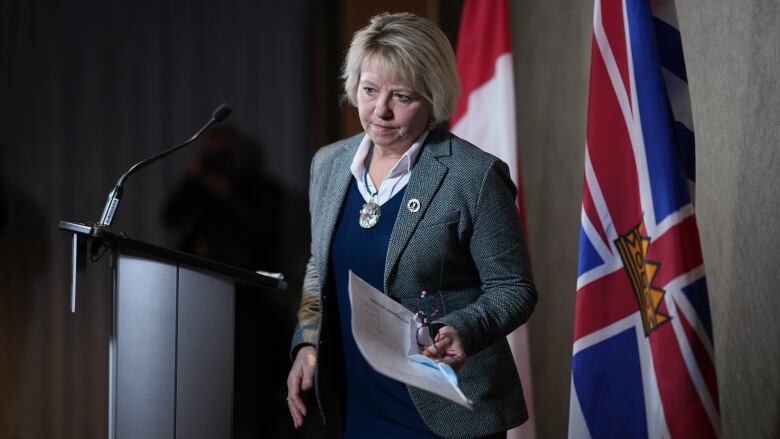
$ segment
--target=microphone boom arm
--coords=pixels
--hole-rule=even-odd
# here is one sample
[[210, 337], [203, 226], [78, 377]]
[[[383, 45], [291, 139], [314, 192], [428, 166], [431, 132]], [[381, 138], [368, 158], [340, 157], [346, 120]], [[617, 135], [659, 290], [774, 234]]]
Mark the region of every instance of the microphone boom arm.
[[117, 209], [123, 193], [123, 185], [129, 176], [150, 164], [192, 143], [207, 129], [216, 122], [224, 120], [232, 111], [229, 106], [223, 103], [216, 109], [207, 123], [188, 139], [182, 143], [141, 161], [130, 167], [118, 180], [115, 186], [109, 194], [100, 219], [96, 226], [103, 228], [107, 228], [111, 226]]

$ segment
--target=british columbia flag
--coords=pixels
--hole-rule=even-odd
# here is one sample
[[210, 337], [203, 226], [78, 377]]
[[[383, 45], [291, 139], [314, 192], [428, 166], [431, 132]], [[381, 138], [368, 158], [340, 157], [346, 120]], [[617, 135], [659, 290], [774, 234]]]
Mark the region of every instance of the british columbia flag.
[[584, 185], [582, 203], [569, 428], [569, 437], [677, 437], [720, 437], [718, 394], [714, 362], [712, 328], [699, 236], [688, 184], [694, 179], [693, 148], [694, 140], [685, 66], [674, 1], [620, 0], [595, 0]]

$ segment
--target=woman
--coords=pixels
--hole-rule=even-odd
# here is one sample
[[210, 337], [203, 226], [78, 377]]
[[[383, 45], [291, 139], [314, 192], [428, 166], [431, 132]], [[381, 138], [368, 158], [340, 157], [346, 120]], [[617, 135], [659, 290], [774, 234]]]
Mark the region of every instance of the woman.
[[[305, 277], [298, 325], [292, 343], [293, 365], [288, 378], [288, 406], [297, 429], [309, 412], [304, 396], [314, 387], [321, 414], [326, 421], [340, 423], [344, 437], [478, 437], [500, 435], [527, 419], [521, 386], [505, 336], [528, 319], [537, 301], [514, 201], [515, 191], [506, 164], [446, 131], [444, 122], [453, 115], [460, 89], [452, 49], [446, 37], [435, 25], [410, 13], [378, 15], [354, 35], [343, 69], [346, 97], [357, 109], [365, 132], [320, 149], [312, 161], [310, 188], [312, 250]], [[410, 387], [374, 372], [359, 352], [351, 332], [348, 287], [349, 269], [416, 313], [421, 291], [438, 292], [438, 315], [433, 315], [437, 335], [424, 354], [455, 367], [463, 393], [475, 403], [473, 412], [418, 388]], [[337, 395], [342, 419], [332, 419], [327, 403], [331, 395]]]

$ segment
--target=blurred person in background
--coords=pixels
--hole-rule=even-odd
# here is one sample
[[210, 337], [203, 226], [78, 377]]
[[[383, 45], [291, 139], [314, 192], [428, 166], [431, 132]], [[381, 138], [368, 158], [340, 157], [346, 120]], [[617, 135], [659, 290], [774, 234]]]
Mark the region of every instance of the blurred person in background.
[[[175, 246], [179, 250], [249, 270], [280, 271], [280, 244], [283, 195], [277, 185], [264, 176], [256, 148], [231, 127], [219, 127], [212, 131], [205, 146], [192, 156], [185, 175], [166, 199], [162, 211], [162, 218], [165, 225], [175, 230], [177, 236]], [[291, 433], [283, 397], [285, 392], [283, 383], [287, 370], [285, 363], [266, 360], [287, 353], [288, 343], [266, 335], [290, 327], [291, 316], [283, 294], [237, 283], [236, 287], [235, 324], [234, 433], [236, 439], [262, 437], [285, 437]]]
[[177, 238], [175, 247], [182, 251], [251, 270], [263, 269], [271, 271], [276, 263], [274, 258], [278, 249], [279, 208], [282, 197], [278, 186], [264, 176], [256, 149], [231, 128], [215, 128], [211, 133], [205, 146], [192, 156], [185, 176], [168, 196], [164, 204], [162, 216], [165, 225], [176, 230]]

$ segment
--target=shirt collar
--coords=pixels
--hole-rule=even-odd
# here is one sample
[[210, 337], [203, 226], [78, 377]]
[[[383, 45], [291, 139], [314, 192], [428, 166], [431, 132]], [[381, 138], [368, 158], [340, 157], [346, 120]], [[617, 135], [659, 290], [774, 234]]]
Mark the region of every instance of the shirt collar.
[[[388, 173], [387, 177], [396, 177], [410, 173], [413, 165], [429, 132], [427, 129], [415, 141], [411, 146], [401, 157], [393, 168]], [[354, 177], [360, 181], [362, 181], [365, 170], [365, 162], [372, 143], [367, 133], [363, 138], [358, 148], [351, 164], [350, 169]]]

